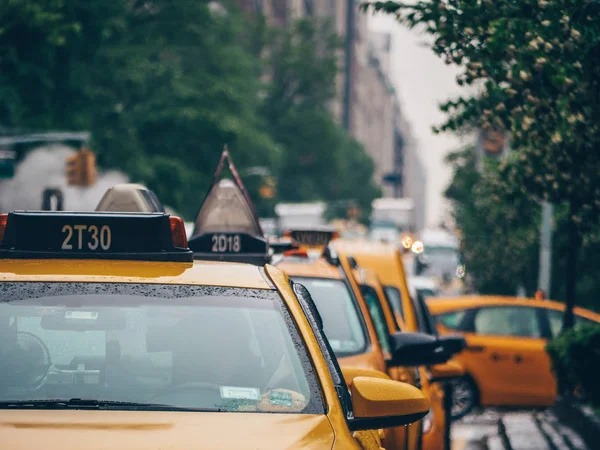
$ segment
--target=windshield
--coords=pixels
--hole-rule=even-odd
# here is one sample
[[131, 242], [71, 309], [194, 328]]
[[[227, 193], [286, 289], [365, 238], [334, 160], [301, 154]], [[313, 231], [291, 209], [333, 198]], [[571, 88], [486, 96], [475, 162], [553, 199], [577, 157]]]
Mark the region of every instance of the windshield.
[[[132, 404], [214, 411], [252, 411], [322, 413], [323, 407], [319, 389], [303, 344], [281, 299], [275, 291], [176, 285], [157, 285], [74, 283], [2, 283], [0, 290], [0, 407], [12, 402], [77, 399], [81, 401], [91, 399], [101, 402], [128, 402]], [[127, 409], [126, 404], [113, 406], [119, 409]]]
[[360, 313], [348, 287], [342, 280], [316, 278], [294, 277], [295, 281], [305, 286], [311, 295], [322, 319], [325, 334], [336, 356], [347, 356], [365, 352], [367, 345], [367, 339], [365, 330], [362, 323]]

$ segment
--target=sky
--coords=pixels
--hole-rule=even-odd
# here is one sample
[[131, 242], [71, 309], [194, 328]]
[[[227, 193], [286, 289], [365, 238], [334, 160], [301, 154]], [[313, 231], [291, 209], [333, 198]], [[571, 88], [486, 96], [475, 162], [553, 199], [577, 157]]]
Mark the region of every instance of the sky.
[[427, 44], [431, 38], [423, 34], [399, 24], [390, 16], [379, 14], [369, 18], [369, 28], [374, 31], [392, 32], [392, 58], [390, 66], [390, 77], [396, 89], [401, 108], [411, 128], [411, 133], [417, 145], [417, 149], [427, 171], [426, 202], [426, 226], [437, 226], [447, 213], [449, 206], [443, 196], [443, 192], [450, 181], [452, 170], [444, 164], [444, 157], [449, 152], [460, 148], [466, 143], [458, 137], [448, 133], [435, 135], [432, 130], [432, 126], [444, 123], [445, 114], [439, 110], [438, 105], [460, 93], [461, 89], [454, 80], [459, 72], [455, 66], [447, 66], [431, 49]]

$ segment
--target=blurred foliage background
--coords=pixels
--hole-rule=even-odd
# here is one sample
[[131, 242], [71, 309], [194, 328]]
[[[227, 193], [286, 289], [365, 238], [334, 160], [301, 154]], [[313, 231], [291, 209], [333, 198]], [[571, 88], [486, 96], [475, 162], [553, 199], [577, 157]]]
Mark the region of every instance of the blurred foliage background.
[[[91, 144], [101, 168], [119, 168], [134, 181], [146, 184], [167, 204], [189, 220], [193, 218], [207, 190], [223, 146], [227, 144], [261, 215], [270, 216], [277, 201], [303, 201], [354, 198], [366, 212], [379, 190], [368, 182], [356, 184], [354, 179], [372, 180], [373, 165], [361, 145], [350, 137], [331, 117], [327, 104], [335, 96], [339, 41], [329, 24], [300, 21], [287, 30], [269, 28], [261, 17], [245, 17], [233, 0], [220, 1], [218, 6], [206, 0], [101, 1], [97, 0], [51, 0], [42, 4], [25, 0], [7, 0], [0, 3], [0, 125], [12, 128], [90, 130], [94, 139]], [[259, 193], [264, 181], [260, 176], [243, 177], [245, 168], [266, 166], [276, 182], [275, 198], [261, 198]]]

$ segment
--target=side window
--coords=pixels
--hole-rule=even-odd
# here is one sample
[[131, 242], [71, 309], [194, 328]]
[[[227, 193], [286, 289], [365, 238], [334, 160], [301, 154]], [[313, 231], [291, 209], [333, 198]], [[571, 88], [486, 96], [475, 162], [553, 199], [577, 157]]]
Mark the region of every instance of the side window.
[[576, 326], [587, 325], [598, 324], [598, 323], [590, 319], [577, 315], [575, 315], [575, 324]]
[[558, 336], [561, 332], [563, 320], [563, 312], [561, 311], [546, 309], [546, 312], [550, 328], [551, 334], [553, 338]]
[[439, 334], [435, 325], [435, 321], [432, 316], [425, 302], [424, 297], [421, 293], [417, 293], [417, 302], [420, 310], [423, 317], [425, 333], [436, 336]]
[[390, 303], [393, 310], [394, 311], [400, 314], [403, 319], [404, 317], [402, 305], [402, 299], [400, 291], [396, 288], [391, 286], [385, 286], [385, 291]]
[[540, 327], [535, 308], [525, 307], [484, 307], [476, 312], [474, 323], [475, 333], [487, 335], [508, 336], [537, 338], [541, 337]]
[[457, 311], [441, 314], [437, 316], [437, 321], [447, 328], [454, 330], [461, 330], [461, 324], [466, 314], [467, 310], [460, 310], [462, 311]]
[[[546, 309], [548, 320], [550, 327], [551, 334], [553, 338], [557, 337], [560, 333], [562, 329], [563, 319], [563, 311], [552, 310], [550, 309]], [[590, 319], [588, 319], [579, 315], [575, 315], [575, 326], [587, 325], [592, 324], [596, 324], [596, 322]]]
[[361, 291], [367, 303], [372, 320], [374, 324], [380, 345], [385, 352], [390, 353], [390, 348], [388, 340], [389, 332], [381, 306], [375, 289], [367, 285], [361, 285]]

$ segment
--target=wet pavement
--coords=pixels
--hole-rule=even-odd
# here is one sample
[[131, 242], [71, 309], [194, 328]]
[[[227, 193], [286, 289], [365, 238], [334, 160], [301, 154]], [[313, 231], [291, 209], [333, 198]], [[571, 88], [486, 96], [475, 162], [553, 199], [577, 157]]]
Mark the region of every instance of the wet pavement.
[[590, 450], [575, 432], [561, 424], [551, 411], [528, 411], [510, 412], [495, 410], [486, 410], [474, 413], [454, 423], [452, 429], [452, 450]]

